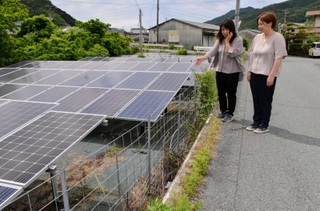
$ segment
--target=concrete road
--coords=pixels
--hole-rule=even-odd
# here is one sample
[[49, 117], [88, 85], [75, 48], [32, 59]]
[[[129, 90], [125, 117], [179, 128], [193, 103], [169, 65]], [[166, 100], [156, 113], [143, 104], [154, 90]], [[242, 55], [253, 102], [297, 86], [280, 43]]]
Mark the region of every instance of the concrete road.
[[212, 161], [206, 181], [201, 190], [201, 201], [203, 201], [203, 211], [226, 210], [248, 211], [253, 210], [320, 210], [320, 58], [315, 59], [294, 57], [288, 57], [283, 62], [280, 76], [277, 81], [270, 124], [269, 133], [263, 134], [255, 134], [244, 129], [252, 123], [253, 108], [250, 87], [246, 80], [240, 83], [238, 89], [238, 97], [235, 120], [230, 123], [223, 124], [221, 133], [222, 137], [217, 144], [217, 156]]

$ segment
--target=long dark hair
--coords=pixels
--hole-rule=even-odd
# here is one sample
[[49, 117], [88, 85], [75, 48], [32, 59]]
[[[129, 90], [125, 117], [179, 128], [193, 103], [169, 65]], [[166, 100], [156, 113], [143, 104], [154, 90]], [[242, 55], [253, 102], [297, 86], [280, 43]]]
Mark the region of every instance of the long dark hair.
[[221, 44], [224, 38], [225, 40], [225, 38], [222, 33], [222, 27], [227, 28], [225, 29], [229, 29], [229, 31], [233, 33], [233, 35], [230, 41], [231, 44], [236, 37], [237, 35], [235, 28], [235, 25], [233, 21], [229, 19], [226, 19], [221, 23], [220, 28], [218, 34], [217, 33], [216, 37], [219, 41]]

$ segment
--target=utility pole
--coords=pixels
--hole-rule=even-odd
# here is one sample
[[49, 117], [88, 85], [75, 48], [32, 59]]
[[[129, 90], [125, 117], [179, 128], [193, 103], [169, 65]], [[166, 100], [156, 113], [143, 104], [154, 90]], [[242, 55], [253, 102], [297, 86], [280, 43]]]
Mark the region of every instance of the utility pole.
[[286, 25], [286, 17], [289, 13], [289, 11], [290, 10], [286, 9], [282, 11], [284, 11], [284, 22]]
[[142, 55], [142, 12], [140, 8], [139, 11], [139, 15], [140, 29], [139, 41], [140, 43], [140, 52]]
[[240, 6], [240, 0], [236, 0], [236, 4], [235, 17], [235, 28], [236, 32], [238, 32], [239, 24], [239, 20]]
[[157, 32], [156, 39], [156, 43], [160, 42], [159, 41], [158, 37], [159, 39], [159, 0], [157, 0], [157, 28], [156, 32], [157, 30], [156, 34]]

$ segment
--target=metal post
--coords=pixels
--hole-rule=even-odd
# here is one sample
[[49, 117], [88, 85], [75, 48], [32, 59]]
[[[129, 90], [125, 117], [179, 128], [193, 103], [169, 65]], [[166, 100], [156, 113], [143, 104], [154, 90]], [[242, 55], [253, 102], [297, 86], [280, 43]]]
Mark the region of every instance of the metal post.
[[235, 18], [235, 26], [236, 32], [238, 32], [239, 24], [239, 20], [240, 6], [240, 0], [237, 0], [236, 3]]
[[157, 34], [156, 39], [156, 43], [160, 42], [159, 41], [159, 0], [157, 0], [157, 31], [156, 29], [157, 33], [156, 31]]
[[120, 199], [121, 196], [121, 192], [120, 177], [119, 167], [118, 160], [118, 152], [116, 155], [116, 161], [117, 175], [118, 189], [118, 193]]
[[148, 117], [148, 189], [150, 192], [151, 182], [151, 142], [150, 144], [151, 140], [151, 133], [150, 124], [151, 126], [150, 119], [150, 114]]
[[47, 170], [46, 172], [48, 172], [50, 174], [51, 182], [53, 197], [55, 202], [54, 207], [55, 205], [56, 210], [58, 210], [58, 204], [57, 206], [58, 200], [58, 188], [56, 174], [56, 166], [54, 165], [50, 165]]
[[180, 128], [181, 120], [180, 122], [181, 116], [181, 94], [179, 94], [179, 101], [178, 108], [179, 106], [178, 111], [178, 149], [176, 150], [179, 150], [180, 136]]
[[68, 198], [67, 184], [66, 180], [65, 171], [64, 169], [61, 169], [61, 182], [63, 197], [64, 209], [65, 211], [69, 211], [70, 210], [69, 197]]
[[140, 45], [140, 53], [142, 54], [143, 53], [142, 50], [142, 17], [141, 19], [142, 13], [140, 8], [139, 11], [139, 15], [140, 29], [139, 41]]
[[195, 81], [194, 88], [194, 112], [193, 119], [195, 122], [197, 107], [197, 85]]

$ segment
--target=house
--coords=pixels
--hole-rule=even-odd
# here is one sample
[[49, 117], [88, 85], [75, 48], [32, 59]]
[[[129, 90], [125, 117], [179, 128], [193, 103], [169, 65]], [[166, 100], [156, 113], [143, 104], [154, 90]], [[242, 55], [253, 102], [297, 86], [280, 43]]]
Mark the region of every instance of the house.
[[[182, 45], [187, 49], [191, 49], [194, 46], [213, 46], [216, 34], [219, 32], [219, 26], [211, 24], [195, 22], [188, 21], [176, 19], [172, 18], [172, 19], [168, 20], [149, 29], [149, 43], [177, 44]], [[157, 30], [159, 34], [157, 35]]]
[[248, 38], [249, 40], [253, 40], [253, 39], [256, 35], [262, 33], [258, 30], [252, 29], [245, 29], [238, 32], [238, 34], [243, 38]]
[[320, 9], [316, 10], [308, 11], [306, 13], [306, 17], [314, 17], [315, 27], [316, 28], [310, 31], [312, 33], [316, 33], [320, 34]]
[[[133, 42], [139, 42], [140, 40], [140, 28], [131, 28], [130, 33], [131, 38], [135, 41]], [[142, 43], [148, 43], [149, 39], [149, 33], [147, 29], [143, 28], [141, 29], [142, 37]]]

